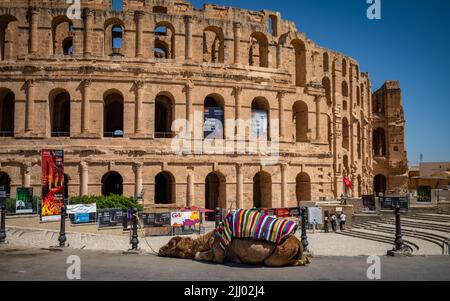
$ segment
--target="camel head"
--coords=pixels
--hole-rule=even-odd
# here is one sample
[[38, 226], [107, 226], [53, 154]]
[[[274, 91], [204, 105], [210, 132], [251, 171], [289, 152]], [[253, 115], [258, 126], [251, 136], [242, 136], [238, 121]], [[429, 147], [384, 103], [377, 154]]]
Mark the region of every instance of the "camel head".
[[196, 252], [193, 247], [194, 243], [194, 240], [188, 237], [173, 237], [169, 242], [169, 243], [160, 248], [158, 256], [163, 257], [168, 257], [188, 259], [194, 259]]

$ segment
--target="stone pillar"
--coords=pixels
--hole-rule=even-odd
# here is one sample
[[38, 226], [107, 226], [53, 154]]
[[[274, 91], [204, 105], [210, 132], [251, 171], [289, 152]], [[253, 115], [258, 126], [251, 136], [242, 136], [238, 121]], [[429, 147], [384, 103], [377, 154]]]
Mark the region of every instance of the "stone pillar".
[[141, 80], [137, 80], [136, 82], [135, 80], [136, 92], [135, 115], [135, 134], [141, 134], [143, 129], [142, 122], [142, 116], [144, 92], [144, 88], [145, 82]]
[[31, 165], [28, 161], [27, 163], [24, 163], [22, 167], [23, 169], [23, 178], [22, 183], [23, 187], [27, 188], [31, 187]]
[[191, 60], [192, 58], [192, 16], [185, 16], [185, 59], [187, 60]]
[[[241, 107], [241, 101], [242, 87], [234, 87], [233, 90], [233, 94], [235, 98], [235, 119], [236, 121], [240, 119]], [[235, 131], [235, 135], [237, 135], [238, 128], [236, 125]]]
[[243, 209], [244, 207], [244, 184], [243, 169], [243, 165], [241, 164], [237, 164], [236, 167], [236, 199], [237, 209]]
[[35, 7], [30, 8], [30, 53], [35, 55], [38, 51], [39, 46], [38, 48], [39, 43], [38, 38], [39, 16], [39, 8]]
[[135, 55], [137, 59], [143, 56], [143, 21], [145, 14], [145, 12], [140, 10], [135, 12], [136, 32], [136, 51]]
[[315, 96], [316, 108], [316, 140], [318, 143], [321, 139], [321, 124], [320, 120], [321, 114], [321, 104], [322, 96], [317, 96], [316, 98]]
[[281, 91], [279, 91], [277, 96], [279, 103], [279, 130], [280, 140], [282, 140], [284, 138], [285, 134], [285, 128], [284, 123], [285, 125], [284, 114], [285, 107], [284, 102], [284, 97], [286, 93], [287, 92]]
[[84, 56], [88, 56], [92, 55], [92, 38], [91, 38], [93, 26], [93, 11], [87, 8], [85, 9], [84, 10]]
[[282, 56], [283, 46], [280, 44], [278, 44], [277, 49], [277, 55], [276, 57], [277, 61], [276, 59], [277, 65], [277, 69], [280, 69], [283, 65], [282, 66], [283, 62], [282, 63], [283, 54]]
[[89, 194], [88, 187], [89, 182], [88, 175], [88, 164], [85, 162], [81, 162], [80, 165], [80, 196], [86, 196]]
[[287, 206], [287, 198], [288, 200], [287, 194], [288, 190], [287, 181], [287, 177], [286, 172], [287, 174], [287, 169], [288, 165], [286, 164], [281, 164], [281, 204], [281, 208], [286, 208]]
[[86, 134], [90, 132], [90, 97], [91, 83], [92, 83], [90, 79], [85, 79], [82, 84], [82, 113], [81, 130], [82, 134]]
[[188, 172], [187, 183], [187, 204], [186, 204], [188, 207], [193, 205], [194, 197], [194, 177], [193, 172]]
[[192, 101], [192, 91], [194, 87], [194, 86], [193, 82], [189, 81], [185, 84], [185, 86], [184, 91], [186, 95], [186, 119], [192, 128], [193, 109], [192, 111], [193, 106]]
[[135, 197], [139, 196], [141, 194], [143, 187], [143, 180], [142, 175], [143, 163], [139, 162], [134, 164], [135, 180]]
[[34, 113], [35, 92], [35, 88], [36, 82], [33, 80], [28, 80], [26, 83], [27, 87], [26, 100], [26, 118], [25, 131], [29, 133], [35, 131], [34, 118], [35, 111]]
[[234, 22], [234, 64], [238, 64], [241, 63], [240, 60], [240, 50], [241, 32], [241, 23], [236, 22], [235, 24]]

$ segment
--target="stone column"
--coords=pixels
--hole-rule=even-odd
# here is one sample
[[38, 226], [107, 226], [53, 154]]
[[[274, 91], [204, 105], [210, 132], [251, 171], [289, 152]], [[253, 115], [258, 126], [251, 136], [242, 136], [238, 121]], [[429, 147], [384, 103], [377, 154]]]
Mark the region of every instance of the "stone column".
[[38, 47], [39, 43], [38, 38], [39, 16], [39, 13], [40, 9], [36, 7], [32, 7], [30, 10], [30, 53], [35, 55], [38, 51]]
[[192, 16], [185, 16], [185, 59], [187, 60], [191, 60], [192, 58]]
[[[235, 119], [236, 121], [240, 119], [241, 107], [241, 101], [242, 87], [234, 87], [233, 90], [233, 94], [235, 98]], [[235, 131], [235, 135], [237, 135], [238, 128], [236, 125]]]
[[139, 58], [143, 56], [143, 21], [145, 14], [145, 12], [140, 10], [135, 12], [136, 32], [136, 57]]
[[93, 23], [93, 11], [87, 8], [85, 9], [84, 10], [84, 56], [88, 56], [92, 55], [92, 39], [91, 39]]
[[322, 96], [317, 96], [316, 98], [315, 96], [316, 108], [316, 140], [318, 143], [321, 139], [321, 124], [320, 120], [321, 114], [321, 104]]
[[192, 91], [194, 87], [194, 83], [192, 81], [188, 81], [185, 85], [184, 91], [186, 95], [186, 119], [192, 128], [192, 122], [193, 112], [192, 107], [193, 109], [192, 98]]
[[90, 95], [91, 85], [92, 83], [90, 79], [84, 79], [82, 85], [82, 115], [81, 128], [82, 134], [86, 134], [90, 132]]
[[143, 187], [143, 183], [142, 172], [143, 164], [142, 162], [138, 162], [134, 164], [135, 180], [135, 195], [136, 197], [140, 195], [142, 191]]
[[145, 82], [142, 80], [137, 80], [136, 82], [135, 80], [136, 92], [135, 115], [135, 134], [141, 134], [143, 126], [142, 125], [142, 115], [144, 92], [144, 88]]
[[25, 131], [29, 133], [34, 131], [35, 130], [34, 119], [34, 112], [35, 92], [35, 88], [36, 82], [33, 80], [27, 80], [26, 85], [27, 85], [26, 102], [26, 120]]
[[277, 49], [277, 54], [276, 59], [277, 57], [276, 63], [277, 61], [277, 69], [280, 69], [283, 65], [282, 66], [283, 62], [282, 60], [283, 56], [282, 54], [283, 46], [281, 44], [278, 44]]
[[27, 188], [31, 187], [31, 165], [28, 161], [27, 163], [24, 163], [22, 167], [23, 169], [23, 178], [22, 183], [23, 187]]
[[243, 169], [243, 165], [241, 164], [237, 164], [236, 167], [236, 199], [237, 209], [243, 209], [244, 207], [244, 184]]
[[89, 192], [88, 191], [88, 186], [89, 182], [88, 175], [88, 164], [85, 162], [81, 162], [80, 165], [80, 196], [87, 196]]
[[191, 206], [193, 205], [194, 197], [194, 177], [193, 172], [188, 172], [187, 183], [187, 206]]
[[286, 172], [287, 174], [287, 169], [288, 165], [286, 164], [281, 164], [281, 182], [282, 180], [281, 187], [281, 206], [282, 208], [286, 208], [287, 206], [287, 198], [288, 200], [287, 194], [288, 190], [287, 183], [287, 177]]
[[240, 50], [241, 32], [241, 23], [236, 22], [235, 24], [234, 22], [234, 64], [239, 64], [240, 62]]
[[284, 138], [285, 134], [285, 128], [284, 123], [285, 125], [284, 118], [284, 112], [285, 108], [284, 101], [284, 97], [286, 93], [287, 92], [281, 91], [279, 91], [277, 96], [279, 103], [279, 130], [280, 140], [282, 140]]

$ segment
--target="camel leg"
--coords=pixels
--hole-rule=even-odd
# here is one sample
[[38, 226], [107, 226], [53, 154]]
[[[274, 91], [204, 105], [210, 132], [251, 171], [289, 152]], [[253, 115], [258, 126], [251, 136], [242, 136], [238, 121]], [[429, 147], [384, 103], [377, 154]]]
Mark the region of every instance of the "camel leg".
[[208, 250], [208, 251], [201, 252], [197, 252], [195, 256], [195, 260], [197, 261], [201, 261], [212, 262], [214, 261], [214, 254], [212, 250]]
[[310, 263], [310, 262], [309, 258], [305, 255], [304, 254], [303, 246], [301, 242], [301, 241], [298, 240], [297, 245], [298, 243], [298, 248], [297, 259], [294, 259], [290, 261], [290, 265], [295, 266], [304, 266]]
[[297, 258], [297, 254], [299, 253], [299, 249], [297, 241], [299, 241], [293, 236], [289, 237], [284, 243], [276, 247], [274, 251], [268, 258], [264, 260], [265, 265], [272, 267], [279, 267], [289, 265], [291, 265], [294, 258]]

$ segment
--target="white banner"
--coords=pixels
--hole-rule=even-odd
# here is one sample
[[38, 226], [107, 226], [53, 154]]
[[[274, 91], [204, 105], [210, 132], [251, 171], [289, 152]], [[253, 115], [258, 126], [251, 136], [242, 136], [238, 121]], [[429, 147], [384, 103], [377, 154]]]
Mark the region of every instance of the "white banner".
[[90, 213], [95, 213], [97, 212], [97, 208], [95, 203], [91, 204], [82, 204], [68, 205], [67, 208], [67, 214], [71, 214]]

